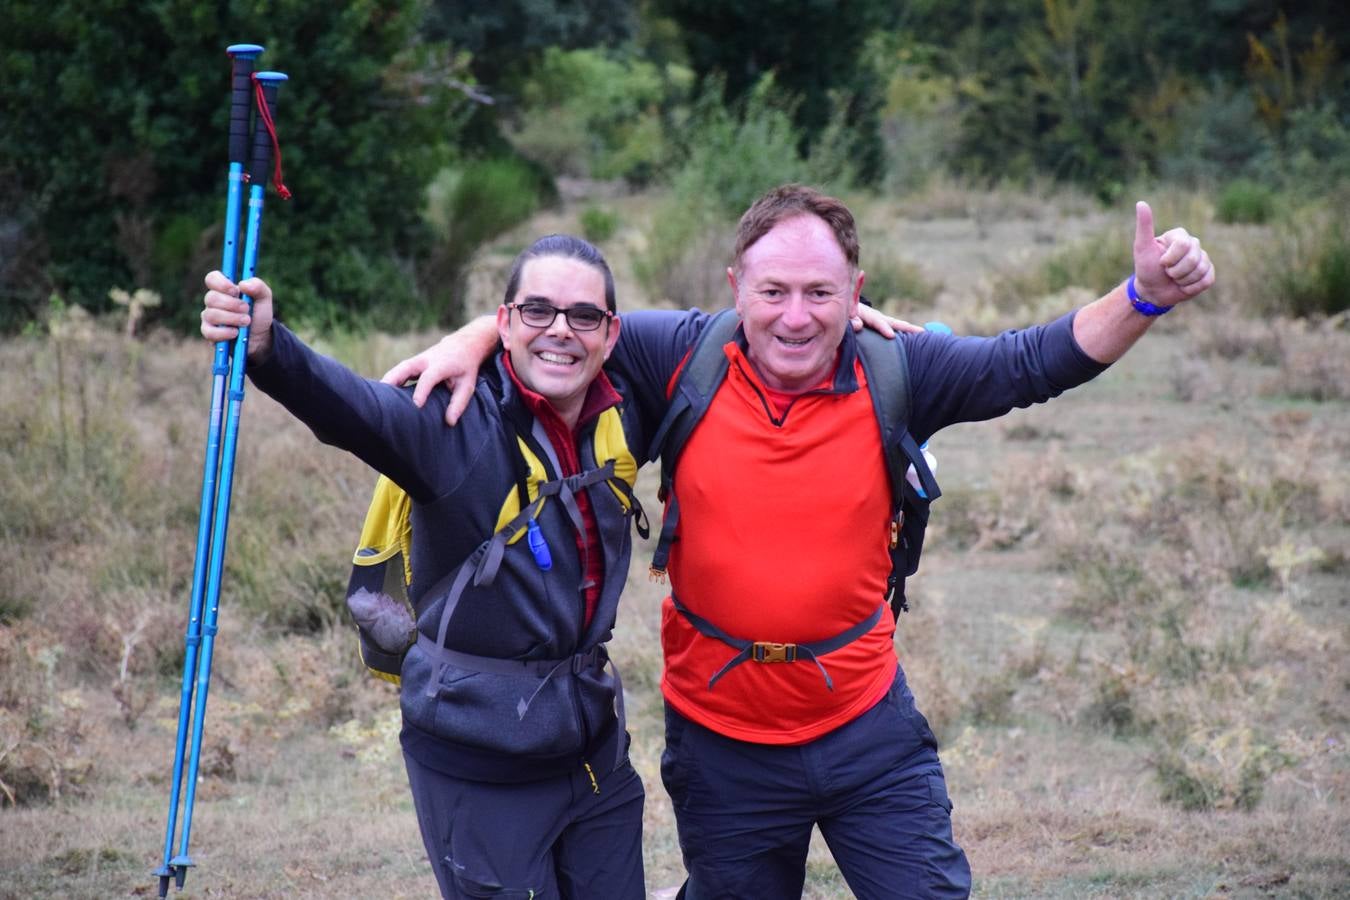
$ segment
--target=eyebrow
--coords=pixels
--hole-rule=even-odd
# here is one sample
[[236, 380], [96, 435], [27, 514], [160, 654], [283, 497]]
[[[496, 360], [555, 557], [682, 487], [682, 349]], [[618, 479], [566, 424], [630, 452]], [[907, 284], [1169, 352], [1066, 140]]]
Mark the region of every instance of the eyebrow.
[[[787, 282], [776, 278], [769, 277], [755, 283], [753, 290], [760, 290], [771, 287], [785, 288], [789, 286]], [[803, 287], [803, 290], [809, 290], [819, 288], [826, 288], [833, 291], [841, 290], [832, 280], [821, 280], [806, 283]]]
[[580, 303], [570, 307], [563, 307], [558, 305], [549, 297], [541, 295], [528, 295], [516, 302], [523, 303], [541, 303], [549, 305], [556, 309], [570, 309], [591, 308], [601, 310], [605, 307], [590, 303]]

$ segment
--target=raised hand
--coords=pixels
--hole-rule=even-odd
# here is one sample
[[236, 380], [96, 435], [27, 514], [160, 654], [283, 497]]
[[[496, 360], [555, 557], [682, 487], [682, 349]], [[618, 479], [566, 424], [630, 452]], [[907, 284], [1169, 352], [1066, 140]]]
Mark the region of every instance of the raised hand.
[[[249, 341], [248, 354], [252, 355], [269, 347], [271, 342], [270, 330], [273, 317], [271, 288], [259, 278], [251, 278], [237, 285], [218, 271], [211, 271], [204, 280], [207, 291], [204, 298], [200, 330], [205, 339], [215, 342], [232, 340], [242, 326], [249, 326]], [[240, 295], [245, 294], [254, 299], [251, 315], [248, 304]]]
[[1145, 201], [1136, 203], [1136, 228], [1133, 250], [1136, 291], [1141, 298], [1159, 306], [1170, 306], [1190, 299], [1205, 291], [1215, 282], [1215, 272], [1211, 261], [1198, 239], [1183, 228], [1173, 229], [1155, 237], [1153, 212]]

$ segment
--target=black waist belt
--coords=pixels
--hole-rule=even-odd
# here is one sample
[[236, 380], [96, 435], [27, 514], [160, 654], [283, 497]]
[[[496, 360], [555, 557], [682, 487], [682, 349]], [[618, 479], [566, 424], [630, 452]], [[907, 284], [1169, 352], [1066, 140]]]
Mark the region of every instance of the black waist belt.
[[438, 674], [428, 685], [428, 695], [434, 695], [439, 688], [440, 675], [447, 664], [471, 671], [507, 675], [534, 675], [542, 679], [529, 698], [520, 698], [516, 708], [518, 718], [523, 719], [534, 699], [553, 676], [561, 673], [578, 674], [589, 669], [601, 670], [608, 664], [614, 676], [616, 701], [615, 710], [618, 722], [618, 732], [615, 767], [621, 762], [626, 746], [624, 735], [626, 724], [623, 688], [619, 671], [609, 658], [605, 644], [598, 644], [587, 651], [560, 659], [541, 659], [519, 660], [482, 656], [456, 651], [440, 645], [425, 635], [418, 633], [417, 645], [431, 659], [439, 663], [436, 670]]
[[808, 643], [781, 643], [749, 640], [730, 636], [704, 618], [691, 612], [672, 595], [672, 601], [676, 610], [688, 620], [701, 634], [720, 641], [740, 651], [709, 679], [709, 689], [731, 669], [748, 660], [764, 663], [795, 662], [803, 656], [808, 657], [820, 671], [829, 690], [833, 691], [833, 683], [818, 657], [843, 647], [866, 634], [879, 622], [886, 605], [882, 604], [865, 620], [830, 638]]

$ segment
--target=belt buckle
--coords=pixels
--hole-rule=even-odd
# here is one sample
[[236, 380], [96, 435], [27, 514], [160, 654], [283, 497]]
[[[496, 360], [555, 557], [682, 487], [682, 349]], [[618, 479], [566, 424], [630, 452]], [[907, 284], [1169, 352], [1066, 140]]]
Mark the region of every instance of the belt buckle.
[[754, 642], [754, 651], [752, 656], [755, 661], [764, 663], [795, 662], [797, 645], [792, 643], [761, 642]]

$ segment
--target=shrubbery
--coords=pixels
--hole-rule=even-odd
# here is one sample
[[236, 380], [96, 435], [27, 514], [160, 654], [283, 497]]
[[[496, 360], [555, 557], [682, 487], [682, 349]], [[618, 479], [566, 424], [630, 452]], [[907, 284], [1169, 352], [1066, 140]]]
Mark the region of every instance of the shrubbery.
[[[670, 191], [653, 214], [646, 247], [636, 260], [637, 275], [650, 297], [671, 300], [682, 306], [706, 306], [723, 295], [730, 232], [741, 213], [766, 190], [785, 182], [800, 181], [838, 192], [848, 188], [852, 171], [841, 149], [843, 145], [828, 134], [818, 141], [812, 157], [801, 156], [801, 135], [791, 120], [793, 101], [776, 88], [772, 78], [767, 76], [743, 101], [729, 108], [721, 102], [721, 85], [711, 83], [696, 100], [683, 130], [682, 161], [671, 178]], [[842, 124], [830, 134], [842, 134]]]
[[443, 170], [428, 190], [426, 217], [437, 237], [424, 277], [425, 292], [434, 301], [425, 308], [435, 318], [403, 322], [404, 326], [429, 324], [437, 319], [443, 324], [459, 324], [461, 318], [466, 270], [476, 251], [494, 238], [526, 220], [544, 203], [553, 199], [552, 184], [545, 173], [518, 158], [507, 157], [471, 161], [459, 167]]
[[0, 102], [9, 114], [0, 141], [0, 173], [19, 187], [0, 210], [6, 229], [17, 224], [28, 267], [0, 272], [9, 285], [0, 328], [12, 329], [37, 317], [51, 289], [94, 311], [106, 309], [109, 285], [154, 289], [167, 299], [156, 315], [186, 329], [194, 326], [202, 273], [218, 265], [226, 165], [225, 154], [229, 66], [224, 46], [245, 37], [267, 46], [260, 67], [287, 70], [293, 77], [280, 91], [277, 121], [287, 182], [295, 197], [289, 204], [270, 200], [260, 265], [298, 318], [349, 319], [382, 302], [406, 309], [415, 292], [412, 261], [425, 241], [419, 216], [421, 191], [445, 155], [467, 100], [446, 85], [457, 72], [455, 60], [416, 43], [422, 5], [411, 0], [353, 6], [299, 2], [233, 4], [221, 15], [204, 8], [190, 15], [172, 3], [8, 3], [0, 47]]
[[1229, 223], [1264, 224], [1273, 214], [1275, 205], [1275, 192], [1267, 186], [1247, 179], [1240, 179], [1227, 184], [1220, 194], [1217, 203], [1216, 216], [1219, 221]]
[[645, 60], [613, 58], [597, 50], [563, 51], [550, 47], [524, 87], [518, 122], [507, 131], [512, 142], [523, 155], [540, 163], [555, 174], [609, 179], [622, 178], [637, 185], [648, 182], [663, 169], [671, 152], [662, 121], [662, 109], [683, 100], [692, 76], [688, 71], [671, 65], [662, 70]]

